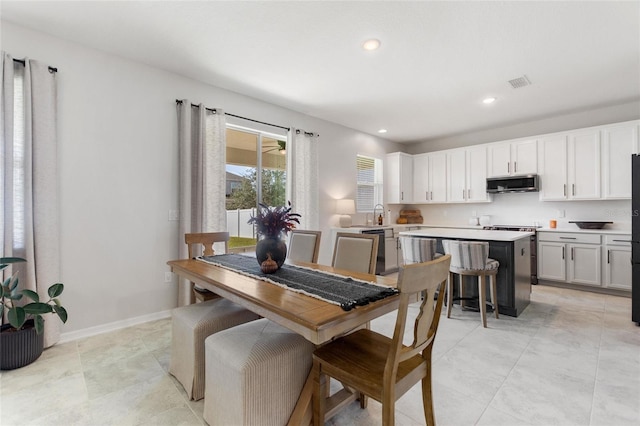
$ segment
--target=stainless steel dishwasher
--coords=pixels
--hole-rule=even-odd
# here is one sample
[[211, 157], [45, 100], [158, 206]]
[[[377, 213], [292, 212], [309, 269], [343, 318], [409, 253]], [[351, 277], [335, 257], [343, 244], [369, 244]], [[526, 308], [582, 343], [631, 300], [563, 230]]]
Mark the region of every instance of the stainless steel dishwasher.
[[395, 242], [393, 230], [392, 228], [377, 228], [375, 229], [367, 229], [360, 232], [363, 234], [371, 234], [378, 235], [378, 250], [376, 262], [375, 274], [380, 275], [384, 275], [388, 273], [395, 272], [397, 269], [397, 259], [390, 258], [388, 266], [386, 260], [387, 244], [391, 244], [391, 248], [395, 251]]

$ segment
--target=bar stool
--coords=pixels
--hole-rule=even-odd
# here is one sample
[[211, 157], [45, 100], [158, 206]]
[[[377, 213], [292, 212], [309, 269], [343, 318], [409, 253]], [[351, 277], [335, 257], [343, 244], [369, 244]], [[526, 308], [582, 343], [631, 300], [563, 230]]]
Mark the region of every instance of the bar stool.
[[453, 288], [454, 274], [460, 275], [460, 297], [463, 293], [463, 276], [478, 276], [478, 289], [479, 307], [481, 315], [481, 321], [484, 328], [487, 328], [486, 309], [486, 290], [487, 276], [489, 279], [491, 304], [494, 310], [495, 318], [499, 318], [497, 299], [496, 278], [499, 266], [499, 262], [488, 257], [489, 249], [489, 242], [471, 241], [443, 240], [442, 243], [446, 254], [451, 254], [451, 261], [449, 277], [447, 288], [447, 318], [450, 318], [453, 301]]

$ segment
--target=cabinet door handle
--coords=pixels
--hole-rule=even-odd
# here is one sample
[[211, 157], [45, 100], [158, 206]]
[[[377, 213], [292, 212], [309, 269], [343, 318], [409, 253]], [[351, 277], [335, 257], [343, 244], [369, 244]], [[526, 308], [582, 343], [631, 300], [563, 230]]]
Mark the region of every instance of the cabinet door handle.
[[576, 240], [576, 238], [574, 237], [566, 237], [560, 236], [559, 239], [565, 239]]
[[565, 247], [562, 247], [562, 258], [564, 261], [565, 257]]
[[465, 195], [465, 191], [463, 188], [463, 199], [466, 199]]
[[523, 247], [521, 250], [521, 256], [524, 256], [525, 254], [525, 250]]
[[572, 195], [575, 196], [575, 184], [572, 184]]
[[610, 250], [607, 250], [607, 262], [609, 265], [610, 261]]
[[517, 163], [518, 162], [514, 161], [514, 173], [517, 173]]
[[403, 191], [401, 191], [401, 199], [402, 201], [404, 197], [403, 196]]
[[471, 190], [469, 190], [471, 189], [467, 190], [467, 199], [471, 199]]
[[564, 184], [563, 187], [563, 194], [566, 198], [567, 193], [566, 191], [567, 187], [566, 189], [566, 184]]
[[510, 173], [510, 162], [507, 163], [508, 167], [508, 173]]
[[571, 259], [573, 262], [574, 258], [574, 249], [572, 246], [571, 251]]
[[426, 191], [425, 194], [425, 199], [428, 201], [429, 200], [428, 191]]
[[631, 240], [623, 240], [613, 239], [614, 242], [620, 242], [631, 243]]
[[430, 200], [433, 200], [433, 193], [431, 190], [430, 195]]

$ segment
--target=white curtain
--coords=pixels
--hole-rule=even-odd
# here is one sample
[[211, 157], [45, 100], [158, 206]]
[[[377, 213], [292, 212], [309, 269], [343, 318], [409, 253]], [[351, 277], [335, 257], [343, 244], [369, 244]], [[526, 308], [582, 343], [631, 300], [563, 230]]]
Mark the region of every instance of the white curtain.
[[[57, 102], [56, 75], [47, 65], [34, 60], [25, 59], [25, 65], [15, 61], [9, 54], [2, 52], [1, 123], [2, 145], [0, 149], [0, 162], [2, 169], [0, 187], [0, 200], [3, 207], [0, 218], [3, 241], [2, 256], [14, 256], [26, 258], [27, 263], [18, 265], [20, 286], [36, 291], [42, 300], [48, 300], [47, 288], [60, 280], [59, 214], [58, 195], [56, 106]], [[56, 343], [60, 337], [60, 321], [56, 314], [46, 314], [45, 319], [44, 344], [46, 348]]]
[[298, 129], [291, 128], [288, 134], [287, 147], [287, 199], [291, 201], [293, 212], [301, 214], [300, 229], [319, 230], [318, 181], [318, 135]]
[[[179, 227], [179, 258], [187, 258], [188, 253], [184, 238], [185, 233], [226, 231], [226, 199], [225, 195], [226, 173], [225, 169], [226, 157], [226, 128], [224, 111], [218, 109], [214, 112], [201, 105], [194, 106], [187, 100], [183, 100], [177, 104], [178, 114], [179, 154], [179, 196], [180, 204]], [[182, 279], [179, 285], [178, 306], [192, 303], [191, 283]], [[218, 253], [224, 253], [224, 244], [216, 244], [213, 249]]]

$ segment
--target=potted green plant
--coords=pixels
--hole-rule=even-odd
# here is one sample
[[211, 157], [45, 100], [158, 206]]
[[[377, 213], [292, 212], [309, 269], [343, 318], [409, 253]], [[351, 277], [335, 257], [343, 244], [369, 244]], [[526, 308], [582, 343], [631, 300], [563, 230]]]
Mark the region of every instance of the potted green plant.
[[289, 201], [287, 206], [279, 206], [273, 207], [260, 203], [256, 215], [251, 217], [248, 222], [250, 224], [255, 224], [257, 233], [259, 237], [256, 247], [256, 257], [260, 266], [265, 261], [269, 259], [276, 262], [279, 269], [286, 259], [287, 250], [286, 245], [282, 239], [282, 234], [285, 235], [299, 224], [301, 215], [297, 213], [292, 213], [291, 203]]
[[[18, 288], [19, 281], [17, 272], [3, 280], [0, 290], [0, 314], [2, 321], [0, 332], [0, 369], [7, 370], [18, 368], [30, 364], [40, 356], [43, 350], [44, 313], [56, 313], [63, 323], [67, 321], [67, 312], [58, 299], [65, 286], [61, 283], [52, 284], [48, 289], [49, 300], [41, 301], [39, 296], [35, 291]], [[0, 262], [0, 272], [13, 263], [25, 262], [27, 260], [16, 257], [1, 257]], [[6, 317], [9, 323], [4, 323]]]

